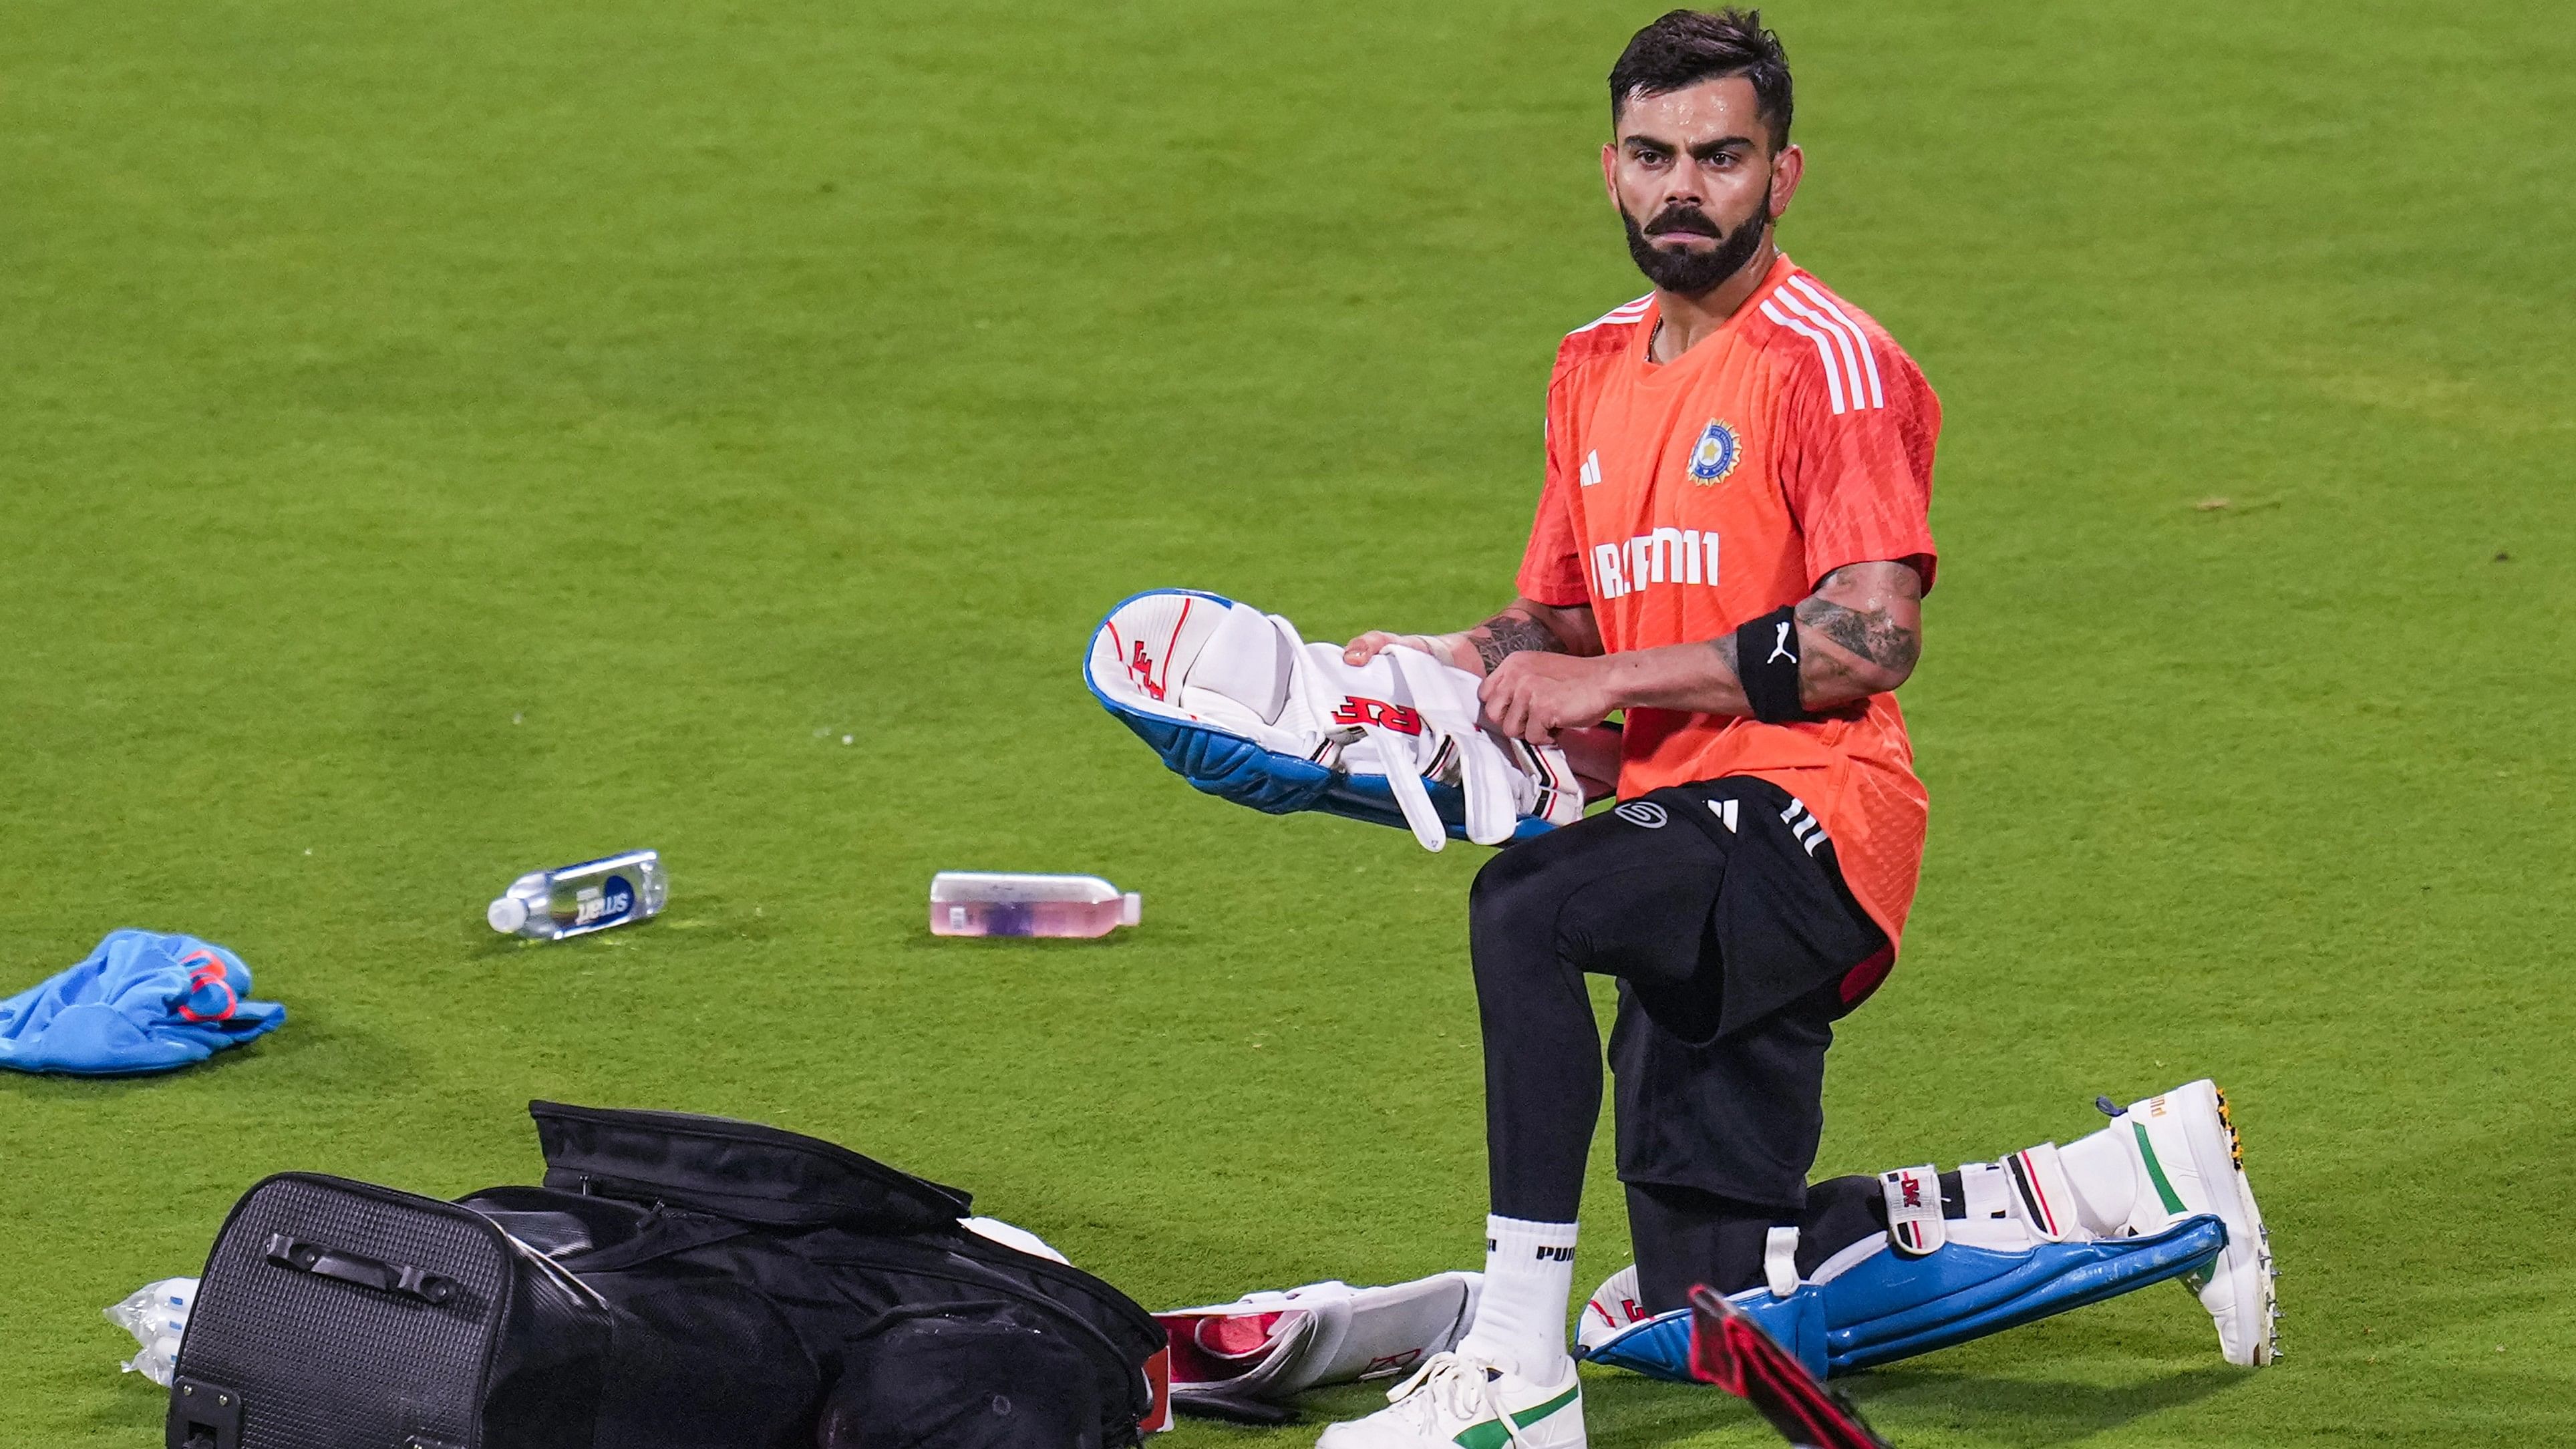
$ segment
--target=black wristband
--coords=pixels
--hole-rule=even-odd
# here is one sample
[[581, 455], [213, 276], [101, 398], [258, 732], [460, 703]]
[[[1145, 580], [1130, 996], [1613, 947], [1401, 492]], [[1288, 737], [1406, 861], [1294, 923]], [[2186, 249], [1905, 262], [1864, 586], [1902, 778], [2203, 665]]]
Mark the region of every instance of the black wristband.
[[1799, 686], [1800, 640], [1793, 606], [1785, 606], [1740, 625], [1736, 633], [1738, 676], [1755, 720], [1772, 723], [1810, 720], [1814, 718], [1802, 709]]

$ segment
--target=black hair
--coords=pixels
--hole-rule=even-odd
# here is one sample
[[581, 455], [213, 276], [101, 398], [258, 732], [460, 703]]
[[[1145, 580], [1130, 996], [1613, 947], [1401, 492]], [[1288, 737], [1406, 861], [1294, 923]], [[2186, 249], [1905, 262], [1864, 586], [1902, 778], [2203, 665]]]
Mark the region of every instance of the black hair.
[[1787, 145], [1793, 109], [1792, 82], [1787, 57], [1776, 34], [1762, 26], [1760, 11], [1728, 8], [1712, 12], [1679, 9], [1668, 12], [1635, 34], [1608, 75], [1614, 129], [1624, 104], [1631, 98], [1673, 92], [1708, 80], [1740, 75], [1748, 79], [1755, 93], [1758, 117], [1771, 127], [1773, 149]]

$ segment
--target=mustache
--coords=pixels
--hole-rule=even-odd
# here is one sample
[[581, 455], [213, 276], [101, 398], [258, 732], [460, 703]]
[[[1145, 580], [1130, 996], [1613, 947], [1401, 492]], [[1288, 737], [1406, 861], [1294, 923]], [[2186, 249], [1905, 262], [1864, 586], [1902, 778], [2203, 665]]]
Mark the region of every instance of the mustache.
[[1698, 235], [1721, 240], [1726, 232], [1697, 206], [1669, 206], [1641, 229], [1648, 236], [1679, 234]]

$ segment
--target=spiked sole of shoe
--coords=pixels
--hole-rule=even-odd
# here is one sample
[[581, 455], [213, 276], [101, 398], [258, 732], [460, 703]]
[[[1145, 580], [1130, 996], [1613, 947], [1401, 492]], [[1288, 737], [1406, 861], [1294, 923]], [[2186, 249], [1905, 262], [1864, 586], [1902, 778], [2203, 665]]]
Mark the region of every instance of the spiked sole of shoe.
[[2267, 1365], [2279, 1356], [2279, 1312], [2277, 1296], [2277, 1272], [2268, 1233], [2245, 1172], [2240, 1131], [2233, 1120], [2225, 1093], [2213, 1084], [2216, 1112], [2226, 1137], [2233, 1182], [2243, 1215], [2256, 1226], [2256, 1268], [2259, 1275], [2259, 1324], [2255, 1325], [2254, 1365]]

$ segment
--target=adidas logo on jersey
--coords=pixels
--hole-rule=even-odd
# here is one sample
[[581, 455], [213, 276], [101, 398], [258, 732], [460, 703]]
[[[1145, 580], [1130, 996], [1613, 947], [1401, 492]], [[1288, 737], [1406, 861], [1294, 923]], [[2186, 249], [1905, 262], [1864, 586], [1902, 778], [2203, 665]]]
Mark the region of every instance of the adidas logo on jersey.
[[1619, 598], [1653, 584], [1718, 585], [1720, 567], [1720, 534], [1661, 526], [1650, 533], [1633, 536], [1626, 544], [1606, 543], [1593, 546], [1591, 558], [1596, 596], [1603, 599]]

